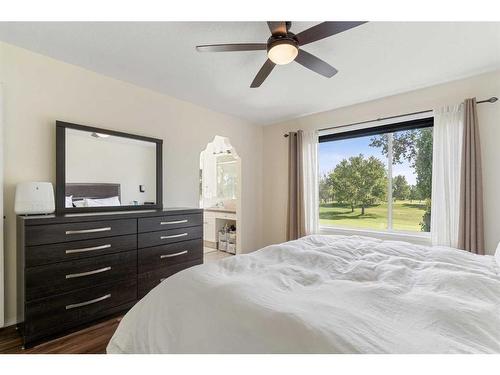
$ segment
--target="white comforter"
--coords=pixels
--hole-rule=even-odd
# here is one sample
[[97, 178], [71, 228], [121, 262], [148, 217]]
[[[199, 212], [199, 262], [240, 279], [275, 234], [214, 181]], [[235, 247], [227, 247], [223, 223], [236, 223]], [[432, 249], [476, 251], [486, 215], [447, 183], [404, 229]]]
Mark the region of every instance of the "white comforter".
[[431, 248], [402, 242], [386, 241], [360, 237], [328, 236], [316, 235], [278, 245], [269, 246], [251, 254], [232, 257], [188, 269], [169, 278], [154, 289], [125, 315], [107, 349], [108, 353], [477, 353], [500, 352], [500, 279], [498, 266], [493, 256], [480, 256], [449, 248]]

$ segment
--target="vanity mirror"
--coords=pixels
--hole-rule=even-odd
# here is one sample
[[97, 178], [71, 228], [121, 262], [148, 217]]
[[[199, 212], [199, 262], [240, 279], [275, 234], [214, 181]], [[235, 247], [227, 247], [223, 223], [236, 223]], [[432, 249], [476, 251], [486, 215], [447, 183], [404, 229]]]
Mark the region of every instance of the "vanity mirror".
[[103, 129], [56, 121], [56, 211], [59, 213], [109, 211], [139, 209], [162, 209], [162, 140]]

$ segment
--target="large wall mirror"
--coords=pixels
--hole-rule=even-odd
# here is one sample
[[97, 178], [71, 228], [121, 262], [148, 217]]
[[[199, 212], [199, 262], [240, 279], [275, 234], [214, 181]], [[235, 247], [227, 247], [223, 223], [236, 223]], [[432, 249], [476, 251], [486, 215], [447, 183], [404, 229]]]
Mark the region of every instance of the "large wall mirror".
[[155, 209], [162, 208], [162, 140], [97, 128], [56, 121], [56, 135], [57, 159], [56, 209], [58, 213], [125, 210], [138, 209]]

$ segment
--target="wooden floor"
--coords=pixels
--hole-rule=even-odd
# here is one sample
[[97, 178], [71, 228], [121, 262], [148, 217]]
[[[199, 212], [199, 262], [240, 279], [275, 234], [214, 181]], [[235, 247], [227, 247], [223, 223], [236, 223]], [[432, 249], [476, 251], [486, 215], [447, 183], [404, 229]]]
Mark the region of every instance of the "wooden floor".
[[219, 251], [215, 249], [212, 250], [212, 251], [204, 253], [204, 263], [212, 262], [232, 256], [232, 254], [223, 251]]
[[108, 343], [117, 327], [121, 317], [111, 319], [74, 333], [39, 345], [29, 349], [23, 350], [22, 345], [21, 338], [18, 331], [13, 326], [0, 329], [0, 353], [3, 354], [104, 354]]

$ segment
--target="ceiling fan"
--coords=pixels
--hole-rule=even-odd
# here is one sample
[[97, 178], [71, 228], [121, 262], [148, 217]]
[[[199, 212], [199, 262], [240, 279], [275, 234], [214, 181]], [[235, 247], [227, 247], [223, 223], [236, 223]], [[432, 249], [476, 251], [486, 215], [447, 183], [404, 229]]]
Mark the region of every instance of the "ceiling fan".
[[202, 52], [223, 52], [267, 50], [267, 60], [257, 74], [250, 86], [252, 89], [260, 86], [268, 76], [276, 65], [283, 65], [291, 63], [294, 60], [303, 66], [325, 77], [330, 78], [337, 73], [336, 69], [324, 61], [300, 48], [304, 45], [314, 42], [350, 29], [365, 23], [361, 21], [343, 22], [324, 22], [296, 34], [290, 31], [291, 26], [291, 22], [279, 21], [267, 23], [272, 35], [265, 43], [214, 44], [210, 45], [202, 45], [196, 46], [197, 51]]

